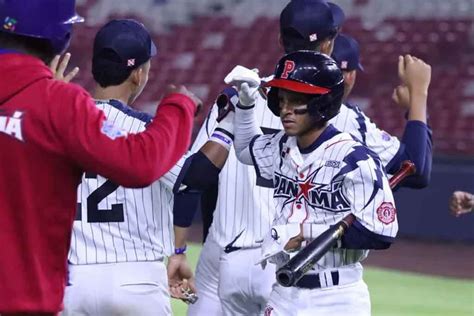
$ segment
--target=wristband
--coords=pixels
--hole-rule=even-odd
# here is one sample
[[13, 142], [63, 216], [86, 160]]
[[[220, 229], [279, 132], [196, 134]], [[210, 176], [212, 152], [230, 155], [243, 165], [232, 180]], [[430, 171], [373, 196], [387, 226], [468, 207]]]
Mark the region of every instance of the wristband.
[[181, 248], [175, 248], [175, 251], [174, 252], [176, 255], [185, 254], [187, 249], [187, 245], [186, 244]]

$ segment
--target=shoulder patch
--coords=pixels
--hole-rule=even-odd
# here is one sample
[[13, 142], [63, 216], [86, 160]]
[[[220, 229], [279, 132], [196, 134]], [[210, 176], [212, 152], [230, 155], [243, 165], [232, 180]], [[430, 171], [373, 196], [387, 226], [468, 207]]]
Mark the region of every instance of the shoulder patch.
[[115, 126], [112, 122], [105, 120], [102, 125], [101, 132], [108, 137], [113, 140], [119, 137], [123, 137], [127, 136], [127, 132], [122, 129]]
[[396, 215], [396, 210], [394, 206], [391, 202], [383, 202], [377, 209], [377, 216], [380, 222], [387, 225], [395, 221]]

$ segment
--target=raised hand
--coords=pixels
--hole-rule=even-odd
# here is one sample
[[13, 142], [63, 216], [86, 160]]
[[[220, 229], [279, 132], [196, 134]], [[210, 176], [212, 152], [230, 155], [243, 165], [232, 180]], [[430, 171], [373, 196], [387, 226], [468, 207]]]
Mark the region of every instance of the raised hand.
[[408, 87], [411, 92], [422, 92], [427, 93], [428, 89], [431, 79], [431, 66], [426, 63], [422, 60], [416, 57], [409, 55], [399, 56], [398, 69], [399, 78], [404, 85]]
[[454, 216], [458, 217], [462, 215], [473, 211], [474, 203], [474, 196], [470, 193], [462, 191], [456, 191], [452, 194], [449, 205], [451, 212]]
[[79, 67], [74, 67], [67, 75], [63, 75], [69, 63], [71, 55], [70, 53], [66, 53], [60, 62], [61, 57], [60, 55], [56, 55], [51, 62], [50, 61], [49, 67], [52, 72], [55, 79], [58, 80], [68, 83], [69, 82], [77, 75], [79, 71]]
[[183, 85], [175, 85], [171, 84], [166, 87], [165, 96], [172, 93], [179, 93], [187, 96], [192, 99], [196, 107], [196, 114], [199, 113], [199, 112], [202, 107], [202, 102], [194, 93], [189, 90]]

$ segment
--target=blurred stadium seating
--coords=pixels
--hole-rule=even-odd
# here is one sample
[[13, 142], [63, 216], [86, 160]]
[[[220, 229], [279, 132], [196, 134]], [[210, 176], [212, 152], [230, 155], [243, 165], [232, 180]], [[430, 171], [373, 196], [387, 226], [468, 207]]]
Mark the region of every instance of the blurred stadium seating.
[[[360, 74], [352, 97], [379, 126], [400, 137], [403, 130], [403, 113], [391, 100], [392, 91], [398, 81], [396, 70], [397, 55], [411, 53], [424, 59], [431, 64], [433, 69], [429, 100], [430, 123], [434, 131], [435, 154], [474, 156], [474, 39], [474, 2], [470, 0], [445, 1], [441, 0], [333, 0], [345, 9], [347, 19], [342, 30], [360, 41], [362, 61], [366, 71]], [[86, 18], [86, 25], [77, 27], [72, 45], [73, 62], [82, 68], [77, 82], [92, 92], [93, 83], [90, 73], [92, 42], [97, 29], [110, 18], [118, 17], [137, 18], [152, 30], [159, 52], [152, 62], [152, 69], [148, 86], [138, 101], [142, 103], [157, 102], [166, 83], [184, 83], [210, 105], [218, 92], [222, 89], [224, 76], [237, 64], [259, 68], [262, 75], [271, 74], [282, 52], [278, 45], [278, 14], [287, 1], [277, 0], [152, 0], [130, 1], [104, 0], [81, 0], [79, 10]], [[204, 113], [197, 120], [202, 120]]]

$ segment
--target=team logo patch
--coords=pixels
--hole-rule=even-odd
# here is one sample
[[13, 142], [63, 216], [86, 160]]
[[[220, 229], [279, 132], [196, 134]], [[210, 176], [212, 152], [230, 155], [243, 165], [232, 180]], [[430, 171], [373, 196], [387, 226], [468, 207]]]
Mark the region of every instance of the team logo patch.
[[277, 173], [275, 174], [274, 183], [274, 197], [283, 199], [282, 204], [285, 205], [292, 203], [301, 204], [304, 200], [309, 206], [332, 212], [344, 212], [350, 210], [350, 204], [346, 197], [342, 188], [342, 180], [333, 181], [330, 183], [317, 183], [315, 178], [321, 167], [305, 177], [296, 179]]
[[341, 67], [339, 68], [343, 69], [347, 69], [348, 65], [348, 62], [344, 60], [345, 61], [341, 61]]
[[386, 141], [390, 141], [391, 137], [390, 136], [387, 132], [383, 131], [382, 134], [382, 140]]
[[340, 166], [340, 161], [330, 160], [328, 160], [327, 162], [326, 160], [325, 167], [334, 168], [339, 168]]
[[276, 229], [274, 228], [272, 228], [271, 231], [271, 236], [273, 240], [278, 240], [280, 238]]
[[264, 312], [264, 316], [271, 316], [271, 314], [274, 309], [274, 308], [269, 305], [267, 305]]
[[15, 30], [17, 22], [17, 20], [13, 18], [7, 17], [6, 17], [4, 21], [3, 28], [6, 30], [13, 32]]
[[128, 59], [127, 64], [128, 67], [131, 67], [135, 65], [135, 59]]
[[383, 202], [377, 209], [377, 214], [379, 221], [387, 225], [395, 221], [396, 215], [396, 210], [394, 206], [391, 202]]
[[295, 68], [295, 62], [291, 60], [286, 60], [284, 65], [284, 69], [281, 76], [281, 79], [287, 79], [289, 75]]
[[314, 33], [310, 35], [309, 38], [310, 42], [313, 42], [317, 40], [318, 38], [316, 33]]
[[127, 132], [120, 128], [115, 126], [112, 122], [108, 121], [104, 121], [101, 130], [102, 133], [108, 137], [113, 140], [119, 137], [123, 137], [127, 136]]

